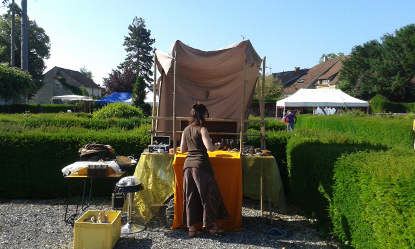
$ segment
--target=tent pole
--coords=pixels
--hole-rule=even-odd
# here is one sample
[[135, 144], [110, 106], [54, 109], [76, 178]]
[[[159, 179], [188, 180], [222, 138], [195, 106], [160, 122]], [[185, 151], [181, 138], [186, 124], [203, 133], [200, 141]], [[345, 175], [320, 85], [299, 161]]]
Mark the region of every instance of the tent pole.
[[[156, 109], [155, 105], [156, 99], [156, 81], [157, 77], [156, 64], [157, 57], [156, 56], [156, 49], [154, 49], [154, 70], [153, 87], [153, 103], [152, 112], [152, 116], [154, 116]], [[152, 119], [152, 129], [153, 131], [157, 129], [155, 129], [155, 124], [156, 120]], [[152, 131], [151, 136], [151, 142], [153, 142], [153, 138], [154, 134]]]
[[[160, 96], [162, 85], [162, 77], [160, 77], [160, 82], [157, 83], [157, 87], [159, 96], [160, 98]], [[159, 114], [160, 106], [159, 104], [156, 108], [156, 117], [159, 117]], [[155, 126], [157, 131], [158, 127], [158, 118], [156, 121], [156, 125]], [[159, 102], [160, 100], [160, 99], [159, 97]], [[155, 133], [156, 135], [158, 134], [156, 133]]]
[[[266, 62], [266, 58], [264, 55], [263, 61], [263, 65], [262, 84], [262, 92], [260, 101], [260, 105], [261, 121], [265, 120], [264, 119], [265, 105], [265, 70]], [[265, 138], [265, 123], [261, 123], [261, 147], [262, 149], [266, 149]]]
[[176, 139], [176, 88], [177, 84], [176, 80], [177, 66], [177, 52], [175, 49], [174, 54], [174, 80], [173, 99], [173, 126], [172, 124], [173, 130], [173, 153], [176, 153], [176, 146], [177, 148]]
[[242, 153], [243, 144], [244, 132], [244, 125], [245, 107], [246, 90], [247, 72], [247, 63], [245, 63], [244, 75], [243, 90], [242, 106], [241, 117], [240, 137], [240, 153]]

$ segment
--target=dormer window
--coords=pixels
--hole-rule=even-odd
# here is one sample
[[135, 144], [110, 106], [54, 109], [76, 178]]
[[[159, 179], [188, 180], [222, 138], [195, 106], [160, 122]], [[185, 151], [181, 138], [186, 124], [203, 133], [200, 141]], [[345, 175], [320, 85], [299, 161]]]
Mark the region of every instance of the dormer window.
[[329, 81], [328, 79], [320, 79], [319, 82], [320, 87], [322, 85], [328, 85]]
[[305, 79], [301, 79], [296, 82], [298, 83], [302, 83], [306, 80]]

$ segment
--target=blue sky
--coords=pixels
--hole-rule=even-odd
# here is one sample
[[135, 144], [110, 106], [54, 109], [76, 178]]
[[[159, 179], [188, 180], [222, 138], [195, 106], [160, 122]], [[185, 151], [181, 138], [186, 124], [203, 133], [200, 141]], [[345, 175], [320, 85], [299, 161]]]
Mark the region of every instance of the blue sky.
[[[126, 53], [123, 46], [124, 36], [128, 36], [128, 25], [132, 23], [135, 16], [142, 17], [151, 33], [151, 37], [156, 39], [154, 47], [166, 53], [175, 40], [180, 40], [184, 43], [195, 48], [206, 51], [215, 50], [242, 41], [242, 36], [250, 40], [260, 57], [266, 56], [267, 74], [271, 72], [293, 71], [295, 67], [310, 68], [316, 65], [323, 54], [343, 52], [348, 55], [352, 48], [374, 39], [379, 40], [384, 34], [391, 33], [404, 26], [415, 22], [415, 0], [384, 0], [314, 1], [258, 0], [254, 1], [198, 0], [191, 1], [127, 0], [116, 1], [102, 0], [28, 0], [28, 15], [31, 20], [35, 20], [40, 27], [44, 28], [51, 41], [51, 57], [46, 61], [47, 71], [55, 66], [76, 70], [85, 67], [92, 72], [96, 84], [102, 84], [102, 80], [125, 59]], [[1, 8], [0, 13], [4, 13], [5, 9]]]

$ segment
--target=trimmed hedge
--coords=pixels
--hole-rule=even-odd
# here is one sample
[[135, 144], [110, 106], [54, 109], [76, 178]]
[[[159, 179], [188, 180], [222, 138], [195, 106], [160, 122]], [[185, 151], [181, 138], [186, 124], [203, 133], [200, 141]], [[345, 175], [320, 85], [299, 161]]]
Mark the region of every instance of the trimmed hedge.
[[[140, 128], [128, 131], [124, 131], [119, 129], [110, 129], [103, 131], [94, 131], [77, 128], [65, 129], [54, 133], [50, 132], [28, 131], [24, 133], [0, 133], [0, 162], [1, 160], [0, 170], [5, 177], [0, 182], [0, 198], [4, 199], [27, 198], [54, 198], [67, 196], [69, 181], [62, 176], [61, 169], [66, 166], [74, 162], [79, 160], [78, 150], [85, 144], [93, 142], [111, 145], [117, 154], [127, 156], [134, 154], [138, 157], [150, 142], [150, 134], [146, 132], [151, 126], [145, 125]], [[108, 195], [108, 192], [103, 192], [102, 184], [94, 184], [93, 194], [96, 196], [103, 196]]]
[[344, 133], [349, 133], [358, 139], [364, 141], [374, 144], [380, 144], [385, 145], [389, 148], [400, 146], [408, 148], [413, 148], [415, 134], [412, 128], [413, 126], [413, 118], [410, 116], [405, 117], [399, 116], [394, 116], [382, 117], [366, 115], [361, 116], [341, 115], [299, 115], [296, 128], [305, 127], [311, 129], [316, 129], [322, 131], [338, 131]]
[[[38, 113], [38, 104], [14, 104], [10, 105], [0, 105], [0, 113], [10, 114], [17, 113], [23, 113], [27, 112], [32, 113]], [[69, 104], [41, 104], [42, 109], [43, 113], [55, 113], [64, 112], [66, 113], [68, 109], [69, 110], [74, 111], [74, 106]]]
[[287, 148], [287, 166], [289, 174], [290, 184], [290, 193], [289, 200], [294, 204], [301, 208], [309, 218], [318, 220], [318, 225], [326, 235], [329, 232], [331, 225], [328, 212], [329, 202], [333, 196], [332, 191], [332, 186], [334, 185], [333, 176], [334, 165], [338, 158], [345, 154], [349, 154], [357, 151], [372, 150], [387, 150], [386, 146], [370, 144], [361, 140], [357, 140], [350, 134], [342, 134], [338, 132], [321, 132], [314, 136], [312, 132], [303, 134], [299, 133], [288, 141]]
[[398, 103], [390, 102], [387, 98], [383, 96], [378, 94], [371, 100], [371, 105], [373, 112], [378, 113], [404, 113], [415, 112], [415, 103]]
[[334, 234], [343, 241], [355, 248], [415, 248], [415, 150], [398, 148], [383, 152], [365, 151], [341, 157], [335, 164], [334, 177], [333, 197], [330, 207], [330, 213], [334, 226]]
[[24, 116], [21, 114], [16, 114], [0, 115], [0, 127], [5, 127], [6, 124], [12, 129], [15, 127], [25, 127], [29, 129], [44, 127], [71, 128], [76, 127], [94, 130], [102, 130], [116, 127], [127, 130], [131, 130], [146, 124], [151, 124], [151, 120], [138, 118], [124, 119], [113, 118], [105, 119], [92, 119], [92, 114], [80, 113], [61, 113], [59, 114], [33, 114]]

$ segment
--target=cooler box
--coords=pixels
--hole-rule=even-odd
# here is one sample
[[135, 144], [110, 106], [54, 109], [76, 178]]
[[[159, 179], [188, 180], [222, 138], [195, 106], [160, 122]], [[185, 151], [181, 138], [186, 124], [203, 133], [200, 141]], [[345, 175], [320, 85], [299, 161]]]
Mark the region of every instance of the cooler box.
[[121, 211], [105, 211], [105, 214], [107, 214], [110, 223], [97, 223], [85, 222], [85, 219], [89, 219], [93, 216], [97, 217], [99, 213], [104, 211], [94, 210], [90, 210], [81, 216], [74, 224], [74, 240], [73, 244], [75, 249], [95, 249], [93, 248], [102, 249], [110, 249], [114, 247], [120, 236], [121, 232]]

